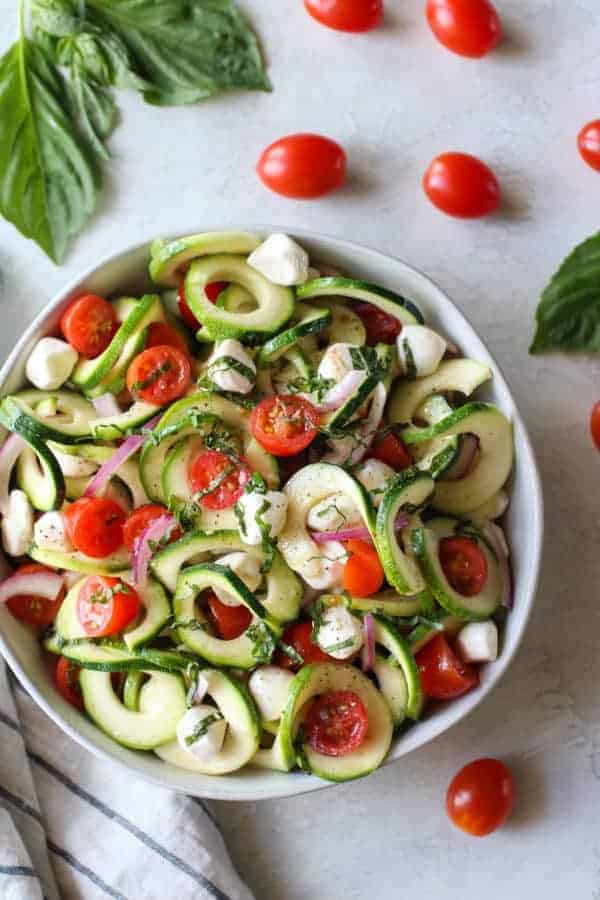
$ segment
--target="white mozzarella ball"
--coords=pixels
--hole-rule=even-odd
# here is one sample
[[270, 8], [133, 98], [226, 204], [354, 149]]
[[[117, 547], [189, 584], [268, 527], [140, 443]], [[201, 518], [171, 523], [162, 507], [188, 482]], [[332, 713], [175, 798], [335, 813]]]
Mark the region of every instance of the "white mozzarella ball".
[[343, 606], [329, 607], [324, 613], [317, 635], [317, 641], [321, 649], [336, 659], [347, 659], [360, 650], [364, 642], [364, 632], [362, 623]]
[[441, 336], [431, 329], [422, 325], [404, 325], [397, 339], [398, 358], [402, 369], [405, 373], [421, 377], [433, 374], [437, 369], [446, 351], [447, 343]]
[[[256, 366], [251, 356], [239, 341], [228, 338], [218, 343], [207, 363], [207, 372], [212, 381], [222, 390], [243, 394], [251, 392], [253, 388], [256, 374]], [[229, 360], [233, 360], [243, 366], [247, 373], [236, 369]]]
[[339, 587], [342, 582], [344, 566], [348, 558], [348, 554], [343, 544], [337, 541], [326, 541], [318, 544], [318, 550], [317, 554], [311, 554], [311, 558], [306, 560], [304, 564], [297, 569], [298, 573], [311, 587], [317, 590], [329, 590]]
[[217, 757], [223, 746], [227, 728], [227, 723], [217, 708], [206, 704], [200, 704], [190, 708], [179, 721], [176, 729], [178, 742], [181, 748], [203, 762], [209, 762]]
[[268, 665], [257, 668], [250, 677], [248, 687], [263, 721], [275, 721], [280, 718], [288, 698], [290, 685], [294, 678], [292, 673], [277, 666]]
[[36, 522], [34, 526], [34, 541], [37, 546], [41, 548], [61, 552], [70, 552], [73, 548], [67, 536], [63, 516], [59, 511], [51, 511], [43, 514]]
[[[270, 536], [275, 537], [280, 534], [284, 527], [286, 519], [288, 499], [284, 493], [277, 491], [267, 491], [263, 494], [254, 491], [244, 493], [238, 501], [237, 506], [243, 525], [239, 524], [240, 536], [245, 543], [252, 545], [258, 545], [262, 543], [262, 534], [256, 518], [259, 513], [263, 522], [270, 527]], [[267, 508], [260, 514], [260, 510], [268, 504]]]
[[45, 337], [38, 342], [30, 355], [26, 365], [26, 375], [30, 382], [40, 390], [55, 390], [59, 388], [68, 380], [78, 360], [78, 355], [74, 348], [64, 341], [53, 337]]
[[354, 368], [349, 350], [354, 346], [352, 344], [339, 342], [328, 346], [318, 366], [318, 374], [322, 379], [332, 380], [337, 384]]
[[308, 253], [296, 242], [285, 234], [276, 233], [271, 235], [257, 248], [250, 255], [247, 260], [248, 265], [258, 271], [274, 284], [289, 286], [305, 283], [308, 277], [309, 263]]
[[385, 463], [376, 459], [370, 459], [360, 464], [354, 472], [356, 478], [365, 488], [368, 491], [375, 506], [379, 506], [383, 498], [383, 496], [390, 482], [396, 475], [395, 470]]
[[[226, 567], [232, 570], [241, 579], [251, 592], [255, 592], [260, 585], [262, 580], [262, 575], [260, 571], [260, 561], [254, 556], [242, 551], [237, 551], [225, 555], [215, 560], [215, 563]], [[236, 598], [221, 588], [215, 587], [214, 592], [222, 603], [229, 606], [236, 606], [240, 605]]]
[[314, 531], [335, 531], [362, 524], [362, 517], [357, 507], [351, 498], [339, 492], [336, 492], [325, 498], [310, 509], [307, 518], [307, 526]]
[[475, 622], [469, 623], [462, 628], [457, 637], [456, 648], [459, 655], [465, 662], [482, 663], [496, 661], [498, 654], [498, 630], [496, 624], [491, 620], [481, 622]]
[[6, 515], [2, 519], [2, 542], [5, 552], [12, 556], [20, 556], [27, 553], [33, 538], [33, 509], [26, 494], [22, 490], [15, 489], [10, 492], [8, 499], [8, 506]]
[[74, 455], [60, 452], [53, 446], [51, 449], [58, 462], [62, 472], [67, 477], [77, 477], [88, 476], [94, 474], [100, 466], [98, 462]]

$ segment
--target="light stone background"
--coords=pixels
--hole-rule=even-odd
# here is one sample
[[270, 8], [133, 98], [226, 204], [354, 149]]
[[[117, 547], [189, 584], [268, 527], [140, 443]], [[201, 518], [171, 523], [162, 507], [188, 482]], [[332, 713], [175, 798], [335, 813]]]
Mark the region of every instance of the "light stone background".
[[[158, 110], [129, 95], [121, 98], [123, 121], [112, 140], [108, 185], [96, 216], [60, 270], [4, 223], [0, 223], [0, 356], [6, 355], [31, 317], [66, 280], [103, 256], [143, 237], [219, 223], [262, 221], [308, 227], [375, 246], [424, 269], [446, 289], [488, 343], [505, 372], [532, 435], [543, 473], [547, 509], [544, 565], [537, 603], [522, 649], [500, 687], [470, 718], [428, 747], [361, 782], [294, 799], [254, 804], [213, 804], [239, 867], [260, 900], [391, 900], [410, 895], [425, 900], [600, 898], [600, 771], [598, 551], [598, 484], [600, 460], [587, 435], [589, 408], [600, 395], [597, 360], [527, 357], [536, 300], [548, 278], [571, 246], [599, 228], [600, 175], [580, 163], [574, 139], [583, 123], [600, 115], [600, 11], [597, 0], [496, 0], [506, 28], [506, 43], [486, 61], [467, 61], [449, 54], [433, 41], [423, 17], [424, 0], [388, 1], [385, 26], [369, 36], [347, 36], [321, 28], [304, 13], [300, 0], [248, 0], [247, 5], [264, 42], [274, 94], [232, 95], [189, 109]], [[252, 168], [263, 146], [282, 135], [305, 129], [336, 137], [348, 150], [350, 178], [341, 193], [318, 202], [298, 203], [267, 193]], [[468, 760], [488, 753], [506, 759], [517, 777], [519, 803], [509, 826], [485, 841], [470, 840], [449, 826], [442, 802], [449, 778]], [[422, 195], [420, 177], [433, 155], [452, 148], [482, 155], [497, 171], [506, 194], [502, 213], [484, 222], [462, 223], [437, 214]], [[0, 38], [7, 46], [14, 30], [14, 3], [1, 0]]]

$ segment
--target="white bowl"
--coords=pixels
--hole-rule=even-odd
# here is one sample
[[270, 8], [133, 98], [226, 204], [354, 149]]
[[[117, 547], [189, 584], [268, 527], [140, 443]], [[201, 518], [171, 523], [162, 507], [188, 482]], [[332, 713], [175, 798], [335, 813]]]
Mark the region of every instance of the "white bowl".
[[[534, 599], [542, 546], [543, 508], [539, 475], [528, 435], [501, 372], [477, 334], [448, 298], [430, 279], [397, 259], [353, 243], [297, 229], [289, 229], [316, 259], [354, 275], [386, 286], [417, 302], [427, 320], [457, 343], [464, 354], [490, 364], [495, 376], [485, 395], [514, 420], [516, 457], [506, 528], [511, 549], [514, 580], [514, 608], [507, 620], [498, 661], [483, 668], [479, 687], [455, 701], [431, 710], [420, 723], [395, 739], [384, 766], [421, 747], [465, 717], [487, 696], [507, 669], [521, 641]], [[0, 649], [18, 678], [47, 714], [69, 735], [92, 752], [127, 767], [132, 772], [163, 787], [193, 795], [223, 800], [254, 800], [287, 796], [325, 788], [329, 783], [299, 772], [286, 774], [246, 768], [238, 773], [220, 777], [202, 776], [166, 764], [150, 753], [141, 753], [121, 747], [70, 706], [56, 692], [31, 633], [4, 609], [0, 609]], [[106, 295], [140, 291], [151, 288], [147, 273], [150, 243], [144, 241], [102, 261], [60, 291], [30, 325], [0, 371], [0, 396], [23, 387], [26, 359], [38, 338], [55, 330], [61, 314], [70, 299], [84, 290]], [[244, 230], [267, 234], [275, 229], [268, 226], [243, 226]]]

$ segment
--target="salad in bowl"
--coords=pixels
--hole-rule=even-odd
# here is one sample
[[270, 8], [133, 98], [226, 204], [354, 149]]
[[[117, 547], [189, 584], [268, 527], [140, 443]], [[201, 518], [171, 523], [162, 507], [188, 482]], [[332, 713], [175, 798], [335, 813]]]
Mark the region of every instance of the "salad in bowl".
[[510, 500], [506, 489], [514, 461], [513, 423], [499, 407], [477, 396], [493, 375], [488, 363], [463, 356], [450, 335], [428, 326], [416, 300], [324, 264], [288, 235], [210, 232], [152, 244], [148, 268], [155, 290], [139, 296], [80, 293], [65, 304], [57, 331], [37, 339], [25, 363], [28, 386], [1, 397], [0, 420], [7, 433], [0, 451], [0, 513], [7, 574], [0, 586], [0, 604], [36, 635], [59, 693], [120, 746], [154, 754], [172, 767], [214, 777], [256, 767], [286, 773], [298, 768], [334, 782], [360, 777], [382, 765], [397, 734], [416, 724], [428, 705], [460, 697], [478, 686], [481, 666], [496, 661], [511, 597], [509, 549], [500, 523]]

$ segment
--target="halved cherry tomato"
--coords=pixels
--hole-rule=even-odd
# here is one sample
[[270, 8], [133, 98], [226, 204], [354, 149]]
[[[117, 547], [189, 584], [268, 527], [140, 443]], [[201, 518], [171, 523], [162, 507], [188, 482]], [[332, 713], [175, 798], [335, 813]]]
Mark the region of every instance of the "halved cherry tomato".
[[583, 127], [578, 136], [578, 147], [581, 157], [589, 166], [600, 172], [600, 120], [594, 120]]
[[[123, 541], [125, 545], [129, 550], [133, 549], [134, 544], [137, 538], [144, 532], [151, 522], [164, 515], [168, 514], [168, 510], [164, 507], [158, 504], [145, 504], [132, 512], [124, 523], [123, 536]], [[168, 544], [183, 536], [183, 531], [179, 528], [174, 528], [169, 537]]]
[[489, 0], [428, 0], [426, 11], [428, 22], [434, 35], [446, 48], [459, 55], [472, 58], [480, 58], [497, 46], [502, 37], [502, 27], [497, 11]]
[[383, 569], [376, 550], [372, 544], [361, 540], [351, 540], [345, 543], [346, 550], [351, 554], [345, 564], [343, 572], [343, 588], [348, 591], [351, 596], [360, 597], [368, 597], [378, 592], [381, 588], [385, 578]]
[[123, 528], [126, 516], [124, 510], [113, 500], [102, 498], [89, 498], [83, 497], [66, 507], [63, 513], [67, 535], [76, 549], [88, 556], [95, 558], [104, 558], [119, 549], [123, 543]]
[[252, 433], [261, 446], [273, 455], [286, 457], [295, 455], [307, 447], [318, 434], [319, 414], [309, 401], [297, 395], [280, 395], [266, 396], [253, 410], [250, 422]]
[[402, 326], [401, 322], [396, 318], [386, 313], [370, 303], [357, 303], [354, 310], [361, 319], [366, 330], [366, 343], [370, 346], [374, 346], [379, 343], [394, 344], [397, 337], [400, 333]]
[[304, 0], [305, 8], [314, 19], [326, 26], [333, 29], [346, 32], [365, 32], [371, 30], [377, 26], [381, 20], [383, 12], [383, 0]]
[[219, 638], [223, 640], [233, 640], [241, 635], [247, 629], [251, 622], [252, 616], [248, 608], [243, 605], [233, 606], [229, 606], [221, 602], [213, 592], [208, 597], [207, 602], [210, 613], [212, 619]]
[[346, 155], [342, 147], [331, 139], [319, 135], [307, 133], [298, 133], [281, 138], [265, 149], [257, 163], [257, 171], [262, 182], [273, 191], [287, 197], [306, 199], [321, 197], [338, 189], [344, 183], [346, 171]]
[[501, 761], [491, 758], [483, 758], [474, 761], [463, 767], [452, 780], [448, 788], [446, 798], [446, 807], [448, 815], [452, 822], [464, 831], [474, 836], [485, 836], [496, 830], [506, 821], [514, 806], [515, 792], [514, 780], [509, 770]]
[[[15, 595], [8, 600], [6, 605], [14, 616], [27, 624], [38, 627], [44, 627], [53, 622], [64, 598], [65, 591], [62, 587], [54, 600], [28, 595]], [[19, 567], [18, 573], [49, 573], [54, 574], [53, 570], [35, 562]]]
[[420, 674], [422, 688], [425, 694], [431, 698], [444, 700], [458, 697], [477, 685], [479, 681], [479, 673], [475, 667], [465, 664], [453, 651], [444, 635], [440, 633], [427, 643], [416, 655], [416, 659]]
[[106, 576], [93, 575], [88, 577], [79, 591], [77, 602], [77, 617], [87, 635], [98, 637], [108, 636], [120, 632], [136, 618], [140, 610], [141, 604], [138, 594], [130, 585], [118, 578]]
[[191, 383], [191, 365], [188, 355], [171, 346], [159, 345], [145, 350], [134, 359], [127, 370], [127, 387], [135, 398], [159, 406], [167, 405], [185, 394]]
[[188, 480], [190, 487], [194, 494], [201, 494], [199, 501], [201, 506], [210, 509], [223, 509], [233, 506], [241, 496], [247, 483], [250, 479], [251, 475], [250, 469], [243, 459], [234, 461], [222, 452], [208, 449], [192, 460], [188, 473]]
[[104, 298], [94, 294], [86, 294], [73, 301], [62, 315], [60, 322], [60, 328], [64, 337], [77, 352], [89, 359], [97, 357], [108, 347], [118, 327], [117, 317], [111, 304]]
[[[188, 304], [185, 293], [185, 281], [183, 278], [179, 285], [178, 294], [178, 306], [181, 315], [188, 327], [194, 331], [198, 330], [201, 326]], [[214, 304], [222, 291], [228, 286], [228, 282], [219, 281], [207, 284], [205, 288], [205, 293], [208, 299]]]
[[[294, 649], [303, 658], [303, 664], [326, 662], [339, 662], [323, 651], [311, 638], [313, 627], [312, 621], [299, 621], [286, 627], [280, 640]], [[273, 664], [287, 669], [298, 670], [301, 664], [296, 662], [282, 650], [278, 648], [273, 660]]]
[[381, 438], [375, 436], [373, 444], [368, 454], [370, 458], [373, 458], [385, 463], [397, 471], [405, 469], [409, 467], [413, 464], [413, 460], [401, 439], [397, 435], [392, 432], [388, 432]]
[[368, 729], [368, 714], [364, 704], [358, 694], [349, 690], [338, 690], [323, 693], [311, 702], [304, 719], [303, 726], [308, 742], [315, 751], [334, 757], [344, 756], [360, 747], [366, 737]]
[[593, 441], [598, 449], [600, 450], [600, 401], [597, 401], [592, 410], [590, 420], [590, 429]]
[[187, 343], [182, 334], [173, 327], [163, 322], [155, 322], [150, 325], [148, 332], [145, 349], [158, 346], [168, 346], [173, 347], [185, 354], [189, 356], [189, 348]]
[[439, 545], [439, 559], [445, 575], [452, 587], [463, 596], [471, 597], [480, 593], [487, 579], [488, 569], [486, 557], [475, 541], [466, 537], [456, 536], [443, 538]]
[[79, 681], [80, 668], [62, 655], [58, 660], [55, 671], [55, 684], [58, 691], [64, 699], [76, 708], [80, 710], [84, 710], [84, 703]]
[[496, 211], [500, 202], [500, 188], [497, 178], [489, 167], [479, 159], [471, 155], [457, 152], [448, 152], [440, 155], [432, 161], [423, 178], [423, 187], [431, 202], [444, 213], [455, 217], [468, 219], [482, 217]]

